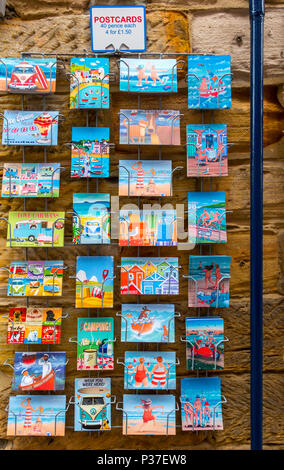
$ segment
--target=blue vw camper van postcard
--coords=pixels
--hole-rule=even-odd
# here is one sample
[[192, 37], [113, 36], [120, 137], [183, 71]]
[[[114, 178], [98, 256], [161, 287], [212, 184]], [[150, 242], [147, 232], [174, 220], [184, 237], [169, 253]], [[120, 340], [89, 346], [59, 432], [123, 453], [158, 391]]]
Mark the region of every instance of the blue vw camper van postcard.
[[59, 115], [58, 111], [20, 111], [4, 110], [2, 140], [2, 145], [43, 145], [41, 146], [57, 145], [58, 141], [58, 121]]
[[74, 421], [74, 431], [88, 431], [99, 430], [103, 431], [111, 429], [111, 378], [75, 378], [75, 398]]
[[42, 58], [0, 58], [0, 92], [5, 91], [16, 93], [31, 93], [38, 94], [51, 93], [55, 92], [56, 84], [56, 71], [57, 59], [41, 57]]
[[73, 244], [110, 244], [110, 194], [100, 193], [73, 193]]
[[204, 243], [223, 243], [227, 242], [226, 221], [225, 196], [225, 192], [190, 192], [188, 195], [188, 241], [191, 243], [195, 243], [199, 244]]
[[70, 109], [79, 109], [83, 108], [88, 109], [109, 108], [109, 58], [85, 57], [79, 57], [70, 59], [70, 70], [71, 74], [70, 83]]
[[177, 64], [176, 59], [134, 59], [124, 58], [120, 60], [120, 90], [123, 91], [143, 93], [160, 93], [177, 92]]
[[119, 196], [147, 196], [151, 197], [160, 196], [171, 196], [172, 174], [172, 161], [162, 160], [119, 160]]
[[72, 132], [71, 168], [71, 177], [75, 178], [108, 177], [109, 175], [109, 128], [99, 127], [73, 127]]
[[168, 351], [169, 352], [135, 351], [125, 351], [124, 370], [124, 389], [140, 389], [167, 390], [176, 388], [176, 353]]
[[77, 370], [112, 370], [114, 367], [114, 349], [113, 345], [114, 341], [114, 322], [113, 318], [88, 318], [78, 318], [77, 323]]
[[187, 369], [190, 370], [203, 369], [207, 370], [212, 369], [224, 369], [224, 319], [217, 317], [186, 317], [186, 347]]

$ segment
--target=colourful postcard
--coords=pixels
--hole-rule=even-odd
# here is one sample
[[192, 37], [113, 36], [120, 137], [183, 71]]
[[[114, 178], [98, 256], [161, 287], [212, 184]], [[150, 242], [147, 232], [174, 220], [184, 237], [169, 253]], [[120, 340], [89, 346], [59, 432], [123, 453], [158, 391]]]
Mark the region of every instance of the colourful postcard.
[[111, 430], [111, 378], [75, 378], [75, 392], [74, 427], [74, 431]]
[[129, 351], [125, 351], [124, 370], [124, 389], [148, 389], [159, 390], [163, 389], [167, 390], [172, 389], [176, 389], [176, 354], [175, 352]]
[[176, 210], [120, 210], [119, 217], [119, 246], [173, 246], [177, 245], [177, 227]]
[[88, 177], [109, 177], [109, 128], [99, 127], [72, 127], [72, 140], [71, 163], [71, 177], [77, 178]]
[[11, 262], [8, 284], [8, 290], [7, 295], [10, 296], [62, 296], [63, 266], [63, 261], [56, 261], [15, 261]]
[[179, 271], [178, 258], [171, 257], [169, 258], [155, 258], [139, 257], [135, 258], [121, 257], [121, 294], [150, 295], [179, 295]]
[[65, 212], [18, 212], [10, 211], [8, 219], [7, 240], [6, 246], [11, 247], [43, 247], [45, 246], [60, 247], [64, 246], [64, 230]]
[[226, 124], [194, 124], [192, 125], [187, 125], [187, 176], [199, 177], [224, 176], [228, 176], [227, 143], [227, 128]]
[[187, 370], [203, 369], [207, 370], [212, 369], [224, 369], [224, 319], [217, 317], [200, 317], [196, 318], [192, 317], [188, 317], [186, 320], [186, 348]]
[[15, 352], [14, 369], [14, 375], [12, 385], [12, 389], [16, 391], [51, 391], [64, 390], [65, 384], [65, 376], [66, 354], [65, 352]]
[[2, 185], [2, 197], [59, 197], [60, 175], [60, 163], [4, 163]]
[[0, 58], [0, 91], [19, 93], [33, 93], [38, 94], [55, 92], [56, 84], [56, 68], [57, 62], [56, 58], [47, 58], [44, 57], [40, 58]]
[[221, 382], [219, 377], [206, 377], [204, 378], [185, 378], [181, 379], [181, 404], [182, 430], [187, 431], [221, 430], [223, 430], [222, 408], [221, 399]]
[[132, 59], [124, 58], [120, 60], [120, 89], [121, 91], [149, 93], [160, 93], [177, 92], [177, 64], [176, 59]]
[[197, 55], [188, 57], [188, 109], [208, 109], [231, 108], [231, 57], [228, 55]]
[[160, 160], [119, 160], [119, 196], [147, 196], [151, 197], [160, 196], [171, 196], [172, 176], [172, 161]]
[[192, 192], [188, 194], [188, 239], [190, 243], [223, 243], [227, 242], [226, 221], [225, 196], [225, 192]]
[[131, 395], [123, 395], [123, 435], [176, 435], [176, 412], [175, 395], [154, 395], [156, 394], [148, 395], [133, 394]]
[[18, 395], [16, 396], [10, 396], [9, 405], [8, 417], [7, 436], [43, 436], [47, 437], [54, 436], [65, 436], [66, 395]]
[[112, 256], [77, 256], [76, 279], [76, 308], [113, 308], [113, 290], [114, 268], [114, 261]]
[[137, 342], [166, 343], [175, 341], [175, 323], [174, 319], [175, 311], [175, 306], [170, 304], [122, 304], [121, 309], [121, 342]]
[[213, 255], [208, 256], [189, 256], [189, 270], [188, 293], [188, 307], [229, 307], [229, 289], [231, 256]]
[[70, 109], [76, 109], [87, 108], [85, 109], [109, 108], [109, 58], [85, 57], [73, 58], [70, 61], [70, 70], [71, 74], [70, 83]]
[[77, 327], [77, 370], [112, 370], [114, 367], [114, 322], [113, 318], [100, 318], [102, 317], [92, 318], [88, 317], [86, 318], [78, 318]]
[[73, 244], [110, 244], [110, 194], [100, 193], [94, 194], [96, 193], [73, 193]]
[[50, 307], [42, 308], [30, 307], [26, 308], [19, 307], [15, 308], [10, 308], [9, 313], [7, 336], [7, 344], [60, 344], [61, 328], [62, 308], [56, 308]]
[[37, 111], [5, 110], [4, 113], [3, 123], [2, 142], [3, 145], [24, 145], [28, 146], [33, 145], [57, 145], [58, 141], [58, 121], [59, 115], [58, 111]]
[[179, 111], [169, 110], [142, 110], [120, 109], [120, 144], [149, 145], [180, 145], [180, 115]]

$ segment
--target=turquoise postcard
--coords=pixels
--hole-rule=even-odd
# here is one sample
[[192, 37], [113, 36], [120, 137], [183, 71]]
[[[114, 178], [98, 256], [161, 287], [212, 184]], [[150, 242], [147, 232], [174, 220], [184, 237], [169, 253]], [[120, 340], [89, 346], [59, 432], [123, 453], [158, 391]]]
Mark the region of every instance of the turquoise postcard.
[[75, 378], [75, 395], [74, 418], [74, 431], [92, 431], [99, 430], [103, 431], [111, 429], [111, 378], [90, 378]]
[[73, 244], [110, 244], [110, 194], [100, 193], [73, 193]]
[[124, 58], [120, 60], [120, 90], [123, 91], [143, 93], [160, 93], [177, 92], [177, 66], [176, 59], [140, 59]]
[[225, 192], [190, 192], [188, 195], [188, 241], [191, 243], [195, 243], [199, 244], [204, 243], [223, 243], [227, 242], [226, 219], [225, 196]]
[[164, 352], [158, 351], [125, 351], [124, 370], [124, 389], [144, 389], [163, 390], [176, 389], [176, 353], [171, 351]]
[[152, 197], [169, 196], [171, 195], [172, 177], [172, 161], [168, 160], [119, 160], [119, 196], [145, 196]]
[[71, 178], [84, 178], [107, 177], [109, 176], [109, 128], [99, 127], [73, 127], [72, 132], [71, 168]]
[[71, 74], [70, 81], [70, 109], [88, 109], [109, 108], [109, 58], [85, 57], [78, 57], [70, 59], [70, 70]]

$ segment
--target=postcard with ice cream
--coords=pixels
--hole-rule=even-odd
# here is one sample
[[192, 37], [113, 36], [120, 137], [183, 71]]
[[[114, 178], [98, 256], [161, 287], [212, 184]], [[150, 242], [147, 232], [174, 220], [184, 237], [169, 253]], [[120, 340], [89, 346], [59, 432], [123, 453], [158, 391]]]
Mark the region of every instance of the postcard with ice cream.
[[58, 111], [36, 111], [4, 110], [2, 140], [2, 145], [43, 145], [41, 146], [57, 145], [58, 141], [58, 121], [59, 115]]
[[162, 93], [177, 92], [177, 64], [176, 59], [142, 59], [122, 58], [120, 61], [120, 90], [123, 91], [143, 93]]
[[70, 58], [70, 109], [79, 109], [83, 108], [88, 109], [109, 108], [109, 58], [85, 57]]
[[192, 192], [188, 194], [188, 241], [191, 243], [195, 243], [199, 244], [204, 243], [223, 243], [227, 242], [226, 221], [225, 192]]
[[102, 193], [73, 193], [73, 244], [110, 244], [110, 194]]
[[77, 370], [109, 370], [114, 368], [114, 322], [113, 318], [103, 318], [99, 317], [93, 318], [88, 317], [86, 318], [78, 318], [77, 325]]
[[176, 389], [176, 353], [169, 351], [165, 352], [142, 351], [125, 351], [124, 368], [124, 389], [142, 389], [163, 390]]
[[112, 256], [77, 256], [76, 281], [76, 308], [113, 308], [113, 296], [114, 262]]
[[170, 196], [172, 192], [172, 161], [166, 160], [119, 160], [119, 196], [146, 196], [151, 197]]
[[0, 92], [23, 93], [42, 94], [46, 94], [55, 92], [56, 84], [56, 73], [57, 59], [44, 57], [38, 58], [23, 58], [0, 58]]

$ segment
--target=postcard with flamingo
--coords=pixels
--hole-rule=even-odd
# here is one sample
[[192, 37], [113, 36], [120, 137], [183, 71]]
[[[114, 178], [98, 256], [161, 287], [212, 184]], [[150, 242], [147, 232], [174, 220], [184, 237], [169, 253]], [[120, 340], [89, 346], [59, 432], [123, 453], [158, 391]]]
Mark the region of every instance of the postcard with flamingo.
[[76, 308], [113, 308], [113, 290], [114, 268], [114, 261], [112, 256], [77, 256], [76, 279]]
[[121, 294], [150, 295], [179, 295], [179, 271], [178, 258], [172, 257], [161, 258], [159, 257], [155, 258], [139, 257], [135, 258], [121, 257]]
[[44, 57], [40, 58], [0, 58], [0, 92], [4, 91], [14, 93], [26, 93], [43, 94], [55, 92], [56, 84], [56, 72], [57, 58], [47, 58]]
[[83, 108], [88, 109], [109, 108], [109, 58], [100, 58], [94, 57], [90, 58], [86, 57], [71, 58], [70, 59], [70, 109], [79, 109]]
[[228, 176], [227, 143], [227, 128], [226, 124], [194, 124], [192, 125], [187, 125], [187, 176], [199, 177], [224, 176]]
[[176, 389], [176, 352], [158, 352], [146, 351], [142, 352], [138, 351], [125, 351], [124, 370], [124, 389], [145, 389], [162, 390]]
[[121, 342], [137, 342], [166, 343], [175, 341], [175, 323], [174, 319], [175, 311], [175, 306], [171, 304], [122, 304], [121, 309]]
[[169, 110], [142, 110], [120, 109], [120, 144], [149, 145], [180, 145], [180, 115], [179, 111]]
[[2, 197], [59, 197], [60, 173], [60, 163], [4, 163], [2, 185]]
[[100, 193], [73, 193], [73, 244], [110, 244], [110, 194]]
[[64, 390], [65, 384], [65, 376], [66, 354], [65, 352], [15, 352], [14, 369], [14, 373], [12, 385], [12, 389], [16, 391], [28, 392], [33, 391], [51, 391]]
[[21, 307], [17, 308], [10, 308], [8, 316], [7, 344], [60, 344], [61, 328], [62, 308], [57, 308], [49, 307], [45, 308], [27, 307]]
[[7, 436], [43, 436], [47, 437], [54, 436], [65, 436], [65, 430], [66, 395], [17, 395], [15, 396], [10, 396], [9, 405], [8, 417]]
[[63, 266], [63, 261], [54, 261], [15, 261], [11, 262], [9, 270], [8, 290], [7, 295], [10, 296], [44, 296], [48, 297], [53, 296], [62, 296]]
[[8, 219], [7, 238], [6, 246], [11, 247], [43, 247], [47, 246], [52, 247], [60, 247], [64, 246], [64, 230], [65, 212], [18, 212], [10, 211]]
[[112, 370], [114, 367], [114, 322], [113, 318], [103, 318], [99, 317], [93, 318], [88, 317], [86, 318], [78, 318], [77, 327], [77, 370]]
[[119, 196], [147, 196], [152, 197], [169, 196], [171, 195], [172, 177], [172, 161], [162, 160], [120, 160], [119, 165]]
[[111, 378], [75, 378], [75, 396], [74, 419], [74, 431], [89, 431], [100, 430], [105, 431], [111, 429]]
[[223, 430], [221, 387], [221, 380], [217, 377], [207, 377], [203, 378], [185, 378], [181, 379], [181, 405], [182, 427], [183, 431]]
[[71, 177], [76, 178], [109, 177], [109, 128], [101, 127], [73, 127], [72, 132], [71, 168]]
[[217, 317], [188, 317], [186, 320], [186, 346], [187, 370], [203, 369], [207, 370], [212, 369], [224, 369], [224, 319]]
[[58, 111], [40, 111], [4, 110], [2, 140], [2, 145], [43, 145], [41, 146], [57, 145], [58, 141], [58, 121], [59, 115]]
[[119, 246], [177, 246], [177, 227], [176, 210], [120, 210], [119, 221]]
[[177, 92], [177, 64], [176, 59], [132, 59], [124, 58], [120, 60], [120, 89], [121, 91], [149, 93], [160, 93]]
[[204, 243], [223, 243], [227, 242], [226, 221], [225, 192], [190, 192], [188, 195], [188, 239], [190, 243], [195, 243], [199, 244]]
[[231, 256], [215, 255], [208, 256], [189, 256], [189, 270], [188, 293], [188, 307], [229, 307], [229, 289]]
[[208, 109], [231, 108], [231, 57], [228, 55], [199, 55], [188, 57], [188, 109]]
[[176, 410], [175, 395], [154, 395], [156, 394], [148, 395], [133, 394], [131, 395], [124, 394], [123, 397], [123, 435], [176, 435]]

